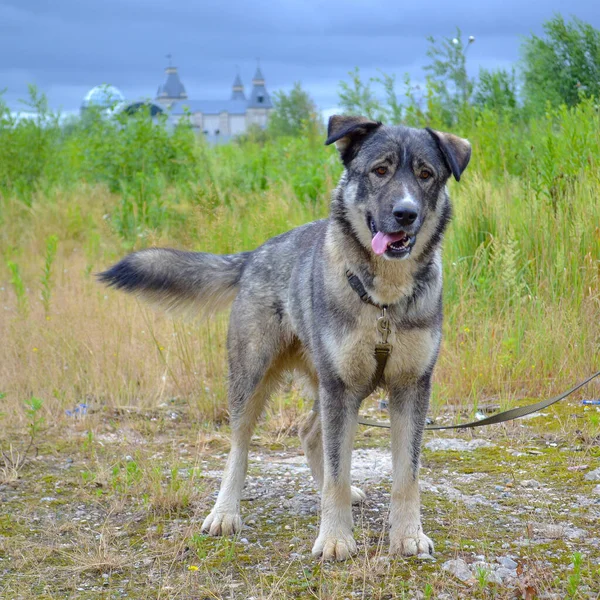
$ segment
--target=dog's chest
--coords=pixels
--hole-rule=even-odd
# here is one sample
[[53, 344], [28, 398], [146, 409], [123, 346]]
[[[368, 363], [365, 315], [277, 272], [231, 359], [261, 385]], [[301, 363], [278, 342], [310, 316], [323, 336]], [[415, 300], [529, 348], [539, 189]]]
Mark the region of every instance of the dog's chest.
[[[354, 326], [345, 330], [328, 332], [326, 343], [326, 347], [340, 377], [350, 386], [361, 386], [369, 382], [376, 368], [376, 361], [374, 356], [376, 344], [382, 343], [382, 336], [377, 327], [378, 314], [373, 311], [363, 311]], [[440, 334], [437, 328], [406, 328], [392, 321], [388, 338], [388, 342], [392, 347], [385, 370], [385, 378], [388, 383], [395, 381], [418, 378], [430, 368], [439, 346]]]

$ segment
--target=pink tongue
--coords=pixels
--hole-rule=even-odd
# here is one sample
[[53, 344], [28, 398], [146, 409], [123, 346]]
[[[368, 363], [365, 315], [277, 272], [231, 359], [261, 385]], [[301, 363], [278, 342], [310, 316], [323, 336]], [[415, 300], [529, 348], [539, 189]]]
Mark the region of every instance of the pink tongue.
[[383, 255], [387, 249], [389, 245], [400, 240], [404, 238], [406, 234], [403, 232], [401, 232], [390, 234], [383, 233], [378, 231], [372, 239], [372, 248], [376, 255]]

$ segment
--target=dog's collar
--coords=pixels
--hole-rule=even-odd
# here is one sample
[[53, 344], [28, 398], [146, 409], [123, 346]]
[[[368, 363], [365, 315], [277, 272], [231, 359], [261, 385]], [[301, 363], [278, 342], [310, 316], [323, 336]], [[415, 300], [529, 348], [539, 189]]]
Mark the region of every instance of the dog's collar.
[[364, 286], [357, 275], [353, 274], [349, 269], [346, 272], [346, 276], [349, 284], [352, 288], [358, 295], [362, 301], [380, 309], [388, 308], [388, 305], [385, 305], [375, 302], [366, 290]]

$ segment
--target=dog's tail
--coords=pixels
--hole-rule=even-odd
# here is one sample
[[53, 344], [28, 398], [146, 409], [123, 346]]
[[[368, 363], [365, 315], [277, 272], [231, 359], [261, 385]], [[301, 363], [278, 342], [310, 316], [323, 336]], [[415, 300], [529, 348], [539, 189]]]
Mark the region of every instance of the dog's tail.
[[171, 313], [204, 316], [225, 308], [231, 303], [237, 294], [240, 279], [250, 252], [228, 255], [219, 255], [197, 252], [185, 252], [172, 249], [149, 248], [130, 254], [106, 271], [97, 275], [101, 282], [133, 294], [154, 307]]

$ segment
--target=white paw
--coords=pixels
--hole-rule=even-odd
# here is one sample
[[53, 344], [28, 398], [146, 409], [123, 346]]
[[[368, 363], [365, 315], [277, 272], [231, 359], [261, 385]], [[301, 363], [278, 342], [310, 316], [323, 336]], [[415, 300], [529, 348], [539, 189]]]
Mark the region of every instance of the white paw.
[[213, 536], [222, 536], [232, 535], [240, 531], [242, 526], [242, 521], [240, 515], [237, 513], [218, 512], [214, 509], [205, 519], [201, 527], [202, 532], [206, 532]]
[[423, 554], [433, 554], [434, 548], [432, 540], [421, 531], [420, 527], [416, 535], [394, 535], [394, 531], [390, 535], [390, 555], [413, 556]]
[[341, 532], [334, 533], [332, 532], [329, 534], [320, 534], [315, 543], [312, 550], [313, 557], [322, 557], [322, 559], [327, 561], [332, 560], [342, 561], [347, 559], [352, 555], [356, 554], [357, 550], [356, 543], [351, 532], [346, 534]]
[[353, 505], [359, 504], [365, 501], [367, 497], [365, 493], [359, 488], [351, 485], [351, 500]]

